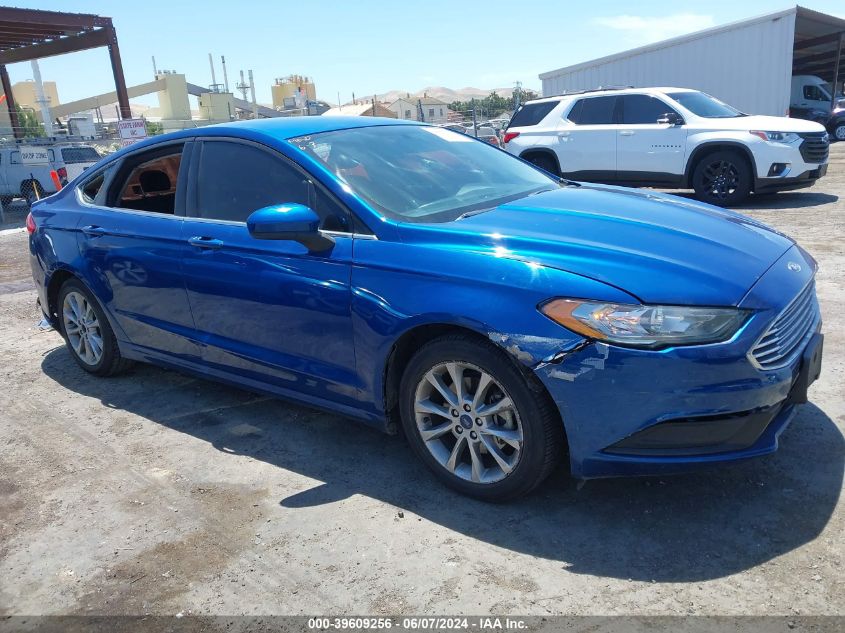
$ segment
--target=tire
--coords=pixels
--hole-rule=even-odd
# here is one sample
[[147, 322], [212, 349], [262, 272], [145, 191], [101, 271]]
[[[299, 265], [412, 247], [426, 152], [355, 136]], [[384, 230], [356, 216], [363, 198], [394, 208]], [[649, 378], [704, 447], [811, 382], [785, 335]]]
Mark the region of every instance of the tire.
[[125, 371], [132, 365], [131, 361], [122, 357], [119, 350], [116, 338], [105, 314], [99, 303], [90, 291], [78, 279], [69, 279], [61, 286], [58, 297], [58, 308], [61, 331], [71, 355], [80, 367], [91, 374], [103, 377], [116, 375]]
[[43, 190], [37, 181], [28, 181], [22, 184], [21, 189], [22, 196], [25, 200], [28, 206], [30, 207], [41, 198], [43, 197]]
[[[564, 432], [557, 410], [539, 383], [533, 383], [502, 350], [485, 341], [463, 334], [442, 336], [422, 346], [407, 364], [400, 385], [400, 407], [403, 430], [414, 452], [443, 483], [466, 495], [485, 501], [500, 502], [525, 495], [541, 483], [553, 470], [564, 451]], [[463, 406], [458, 402], [452, 368], [463, 376]], [[484, 373], [491, 379], [478, 397], [474, 396]], [[447, 390], [450, 400], [446, 399], [441, 387]]]
[[530, 163], [554, 176], [561, 176], [555, 160], [549, 155], [541, 153], [535, 153], [530, 155], [525, 159]]
[[752, 184], [752, 173], [751, 168], [746, 158], [737, 152], [728, 150], [710, 153], [700, 159], [693, 170], [692, 184], [695, 192], [696, 198], [704, 202], [720, 206], [732, 206], [740, 203], [748, 197]]
[[836, 141], [845, 141], [845, 120], [836, 124], [832, 131], [832, 135]]
[[0, 196], [0, 203], [3, 207], [7, 207], [12, 203], [14, 198], [11, 196]]

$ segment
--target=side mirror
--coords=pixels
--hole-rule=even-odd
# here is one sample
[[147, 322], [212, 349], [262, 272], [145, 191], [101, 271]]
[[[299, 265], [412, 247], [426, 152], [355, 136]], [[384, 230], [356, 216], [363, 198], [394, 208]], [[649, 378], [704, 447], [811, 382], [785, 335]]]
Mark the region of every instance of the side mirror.
[[685, 122], [682, 116], [675, 112], [667, 112], [657, 119], [657, 124], [668, 124], [674, 126], [683, 125]]
[[252, 213], [247, 219], [247, 227], [252, 237], [256, 239], [273, 240], [289, 240], [299, 242], [313, 252], [319, 252], [331, 249], [335, 241], [330, 237], [322, 234], [319, 230], [320, 220], [314, 210], [302, 204], [289, 203], [264, 207]]

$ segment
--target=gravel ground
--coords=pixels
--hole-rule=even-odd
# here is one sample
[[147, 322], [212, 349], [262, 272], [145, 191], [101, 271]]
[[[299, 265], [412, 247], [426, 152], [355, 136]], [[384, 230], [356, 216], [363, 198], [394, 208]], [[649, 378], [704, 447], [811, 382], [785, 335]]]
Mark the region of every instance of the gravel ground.
[[[845, 516], [842, 505], [845, 347], [845, 143], [834, 147], [829, 175], [812, 189], [761, 198], [740, 210], [797, 238], [820, 262], [818, 285], [826, 332], [824, 371], [773, 456], [727, 468], [678, 477], [592, 481], [578, 486], [561, 470], [528, 499], [496, 507], [460, 497], [435, 483], [399, 438], [386, 436], [339, 417], [148, 366], [138, 366], [127, 377], [92, 379], [73, 363], [56, 332], [39, 332], [23, 231], [0, 231], [0, 587], [0, 614], [439, 614], [844, 614]], [[10, 226], [22, 226], [20, 209], [9, 212]]]

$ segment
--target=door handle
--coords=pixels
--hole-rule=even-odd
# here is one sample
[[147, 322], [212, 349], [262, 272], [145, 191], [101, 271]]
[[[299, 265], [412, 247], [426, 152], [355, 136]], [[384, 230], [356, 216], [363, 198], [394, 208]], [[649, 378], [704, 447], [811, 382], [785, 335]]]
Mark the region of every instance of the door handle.
[[218, 249], [223, 246], [223, 241], [218, 239], [207, 237], [196, 236], [188, 239], [188, 243], [193, 246], [203, 249]]
[[105, 235], [108, 232], [103, 228], [98, 226], [90, 225], [84, 227], [81, 229], [84, 234], [90, 237], [97, 237]]
[[632, 136], [634, 135], [634, 131], [632, 130], [623, 130], [619, 132], [620, 136]]

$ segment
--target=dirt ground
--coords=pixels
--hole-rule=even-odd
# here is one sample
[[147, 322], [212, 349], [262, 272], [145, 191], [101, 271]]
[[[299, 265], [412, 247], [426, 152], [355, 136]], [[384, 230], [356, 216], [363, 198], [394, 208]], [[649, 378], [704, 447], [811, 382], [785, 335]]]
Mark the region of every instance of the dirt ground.
[[834, 146], [829, 175], [812, 189], [757, 199], [740, 210], [796, 238], [820, 263], [818, 284], [827, 337], [823, 372], [773, 456], [726, 468], [678, 477], [572, 482], [561, 469], [531, 497], [505, 506], [487, 505], [460, 497], [435, 483], [399, 437], [386, 436], [345, 419], [149, 366], [137, 366], [127, 377], [92, 379], [73, 363], [57, 332], [40, 332], [28, 266], [22, 209], [11, 210], [0, 244], [0, 615], [25, 614], [529, 614], [843, 614], [845, 610], [845, 510], [842, 502], [845, 413], [845, 145]]

